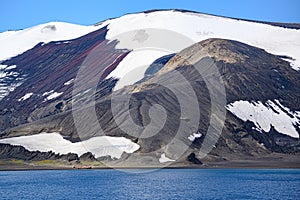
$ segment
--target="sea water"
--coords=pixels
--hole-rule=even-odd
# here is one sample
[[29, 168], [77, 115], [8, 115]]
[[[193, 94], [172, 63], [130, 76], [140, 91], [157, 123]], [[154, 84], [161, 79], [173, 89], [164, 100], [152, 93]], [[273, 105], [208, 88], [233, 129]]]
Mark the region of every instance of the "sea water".
[[286, 199], [300, 199], [300, 170], [296, 169], [163, 169], [150, 172], [146, 170], [63, 170], [19, 171], [4, 171], [0, 172], [0, 199], [181, 199]]

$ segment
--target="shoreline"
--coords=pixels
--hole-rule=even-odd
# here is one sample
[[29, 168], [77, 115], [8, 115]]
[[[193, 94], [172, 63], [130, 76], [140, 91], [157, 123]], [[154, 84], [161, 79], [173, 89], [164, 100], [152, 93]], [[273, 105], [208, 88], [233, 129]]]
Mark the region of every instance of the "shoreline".
[[8, 171], [6, 172], [13, 171], [37, 171], [68, 170], [84, 171], [89, 170], [151, 170], [172, 169], [236, 169], [240, 170], [245, 169], [271, 169], [269, 170], [276, 169], [300, 169], [300, 166], [270, 166], [264, 165], [266, 166], [260, 165], [207, 165], [202, 165], [200, 166], [179, 166], [155, 167], [137, 167], [139, 166], [131, 167], [99, 167], [95, 167], [91, 166], [91, 168], [75, 168], [72, 166], [53, 167], [51, 166], [7, 166], [3, 168], [2, 167], [1, 165], [0, 172]]
[[185, 160], [180, 160], [176, 162], [165, 163], [161, 164], [151, 163], [141, 163], [126, 161], [128, 162], [110, 162], [90, 161], [72, 162], [57, 160], [26, 161], [20, 160], [14, 160], [0, 159], [0, 171], [22, 171], [45, 170], [109, 170], [113, 169], [120, 170], [148, 170], [171, 169], [300, 169], [300, 155], [289, 155], [273, 154], [264, 157], [254, 158], [251, 159], [239, 158], [224, 160], [215, 160], [207, 158], [206, 160], [204, 159], [202, 164], [193, 164]]

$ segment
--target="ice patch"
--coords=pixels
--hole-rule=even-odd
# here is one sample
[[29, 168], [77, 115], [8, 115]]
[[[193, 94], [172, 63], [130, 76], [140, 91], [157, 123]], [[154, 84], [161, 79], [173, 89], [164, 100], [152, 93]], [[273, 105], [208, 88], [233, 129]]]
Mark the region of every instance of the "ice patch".
[[170, 162], [174, 162], [176, 160], [169, 159], [171, 158], [166, 157], [165, 153], [161, 154], [161, 157], [159, 158], [159, 162], [162, 163]]
[[23, 101], [28, 99], [34, 94], [32, 93], [28, 93], [26, 94], [22, 97], [19, 99], [17, 100], [19, 101]]
[[268, 132], [270, 131], [271, 125], [279, 132], [290, 136], [295, 138], [299, 138], [299, 135], [295, 127], [293, 127], [297, 125], [300, 129], [300, 111], [293, 112], [288, 108], [284, 107], [278, 100], [275, 100], [275, 103], [268, 99], [265, 106], [261, 101], [255, 102], [241, 101], [237, 101], [231, 104], [227, 105], [227, 109], [239, 118], [246, 122], [248, 120], [254, 123], [257, 129], [256, 130]]
[[35, 135], [15, 137], [0, 140], [0, 143], [14, 145], [20, 145], [30, 151], [38, 151], [45, 152], [52, 151], [58, 154], [76, 153], [80, 156], [87, 152], [90, 152], [95, 155], [96, 158], [104, 156], [110, 156], [113, 158], [119, 159], [124, 152], [129, 153], [133, 153], [141, 147], [139, 145], [126, 138], [122, 137], [116, 137], [104, 136], [94, 137], [90, 139], [81, 142], [73, 143], [65, 139], [58, 133], [41, 133]]

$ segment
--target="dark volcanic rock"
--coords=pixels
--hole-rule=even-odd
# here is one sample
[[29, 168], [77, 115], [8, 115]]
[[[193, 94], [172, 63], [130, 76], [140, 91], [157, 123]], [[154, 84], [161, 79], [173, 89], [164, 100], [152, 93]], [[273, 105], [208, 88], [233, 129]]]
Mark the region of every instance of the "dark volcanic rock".
[[[94, 136], [98, 136], [100, 132], [97, 128], [99, 124], [106, 135], [111, 136], [125, 137], [134, 140], [141, 146], [139, 153], [150, 153], [159, 150], [172, 142], [178, 130], [181, 121], [186, 121], [187, 126], [181, 133], [180, 140], [186, 145], [190, 144], [188, 138], [193, 132], [199, 132], [205, 137], [210, 125], [214, 133], [214, 124], [209, 123], [211, 116], [218, 117], [211, 114], [211, 100], [209, 89], [202, 76], [193, 66], [198, 63], [207, 63], [208, 58], [213, 60], [221, 76], [216, 78], [223, 80], [226, 93], [227, 104], [240, 100], [250, 101], [260, 101], [264, 103], [269, 100], [278, 99], [282, 105], [286, 106], [292, 111], [300, 111], [300, 86], [299, 72], [292, 69], [288, 62], [282, 60], [280, 56], [270, 54], [264, 50], [236, 41], [217, 39], [208, 39], [192, 46], [180, 52], [171, 58], [158, 72], [152, 71], [150, 78], [129, 87], [122, 89], [116, 93], [118, 103], [114, 105], [116, 113], [112, 114], [112, 104], [110, 92], [101, 93], [101, 88], [95, 107], [89, 104], [89, 97], [81, 97], [83, 107], [78, 109], [81, 119], [89, 119], [91, 111], [95, 110], [98, 118], [97, 122], [91, 122], [88, 127], [80, 123], [76, 126], [87, 128], [80, 132], [80, 139], [87, 139]], [[299, 140], [279, 133], [272, 129], [269, 133], [259, 132], [253, 129], [254, 123], [244, 122], [228, 111], [222, 134], [218, 142], [213, 148], [212, 154], [229, 160], [234, 158], [259, 157], [274, 152], [300, 154]], [[57, 131], [75, 141], [79, 139], [72, 113], [67, 110], [62, 112], [2, 133], [7, 136], [14, 136], [21, 134], [34, 132], [38, 133], [45, 129], [53, 131]], [[174, 93], [166, 87], [156, 84], [158, 80], [169, 81], [179, 87], [181, 83], [172, 76], [174, 69], [187, 79], [196, 94], [200, 112], [200, 120], [194, 124], [189, 124], [192, 118], [188, 120], [182, 116], [185, 111], [181, 109], [178, 99]], [[120, 120], [125, 125], [132, 127], [127, 118], [123, 116], [126, 110], [130, 109], [130, 116], [137, 126], [145, 126], [150, 123], [152, 119], [162, 119], [159, 114], [149, 115], [150, 107], [158, 104], [163, 107], [167, 115], [163, 128], [155, 135], [141, 138], [128, 132], [127, 133], [119, 128], [116, 121]], [[195, 152], [201, 149], [203, 138], [194, 141], [191, 152]], [[190, 154], [187, 159], [192, 163], [201, 164], [195, 154]], [[114, 85], [114, 79], [101, 86], [111, 92], [111, 87], [106, 88], [107, 85]], [[125, 104], [127, 95], [131, 95], [129, 106]], [[54, 105], [60, 109], [62, 105], [58, 102]], [[6, 113], [11, 111], [6, 110], [2, 116], [8, 116]], [[189, 56], [189, 62], [184, 58]], [[216, 90], [216, 96], [221, 92]], [[111, 158], [101, 158], [107, 161]], [[85, 158], [92, 156], [87, 154]]]
[[59, 159], [60, 156], [59, 155], [52, 152], [48, 152], [32, 151], [34, 152], [29, 151], [23, 147], [21, 146], [14, 146], [7, 144], [0, 144], [0, 159], [18, 159], [28, 161], [34, 161], [50, 159], [51, 160]]
[[188, 157], [189, 158], [187, 158], [189, 162], [194, 163], [192, 164], [202, 165], [202, 162], [196, 157], [195, 153], [191, 153]]
[[6, 144], [0, 144], [0, 159], [15, 159], [27, 161], [32, 161], [51, 160], [60, 160], [70, 162], [75, 161], [79, 161], [79, 158], [77, 154], [71, 153], [65, 154], [59, 155], [61, 154], [55, 154], [55, 153], [51, 151], [47, 152], [34, 151], [30, 151], [21, 146], [17, 146]]
[[[128, 50], [119, 50], [115, 48], [116, 42], [109, 43], [105, 38], [107, 31], [107, 26], [76, 39], [70, 40], [66, 43], [62, 42], [52, 42], [45, 44], [40, 43], [33, 48], [27, 51], [22, 54], [1, 63], [7, 65], [17, 65], [16, 71], [19, 75], [10, 81], [7, 85], [13, 85], [18, 84], [18, 78], [23, 78], [22, 87], [18, 87], [1, 100], [0, 109], [0, 131], [22, 124], [38, 120], [45, 117], [53, 115], [71, 109], [72, 94], [74, 83], [64, 84], [73, 79], [75, 79], [83, 62], [96, 47], [102, 50], [99, 54], [97, 58], [93, 58], [96, 63], [89, 65], [89, 77], [86, 77], [89, 81], [82, 83], [87, 87], [86, 90], [95, 85], [90, 81], [101, 74], [100, 80], [99, 89], [96, 95], [97, 99], [110, 92], [111, 87], [117, 81], [112, 79], [108, 80], [104, 80], [106, 76], [116, 68], [116, 67], [130, 51]], [[45, 100], [46, 96], [44, 94], [51, 91], [61, 93], [56, 99]], [[33, 96], [25, 101], [17, 101], [28, 92], [33, 93]], [[90, 96], [82, 94], [76, 98], [82, 99]], [[108, 65], [103, 65], [102, 60], [107, 60]], [[78, 91], [82, 93], [87, 91]]]
[[88, 153], [85, 153], [79, 157], [80, 161], [97, 161], [97, 160], [91, 152], [86, 152]]
[[64, 154], [60, 156], [59, 155], [59, 159], [69, 161], [67, 162], [75, 161], [79, 161], [79, 158], [77, 154], [73, 153], [67, 153], [69, 154]]

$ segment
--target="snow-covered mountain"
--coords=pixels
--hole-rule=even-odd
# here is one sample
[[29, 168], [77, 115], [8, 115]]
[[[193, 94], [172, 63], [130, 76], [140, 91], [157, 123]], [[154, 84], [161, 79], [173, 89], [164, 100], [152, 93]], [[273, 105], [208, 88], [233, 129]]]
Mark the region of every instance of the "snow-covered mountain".
[[[237, 156], [251, 155], [257, 157], [275, 152], [284, 154], [290, 152], [299, 153], [300, 113], [299, 79], [300, 67], [300, 30], [297, 25], [267, 23], [228, 18], [180, 10], [167, 10], [165, 11], [152, 11], [127, 15], [102, 22], [92, 26], [82, 26], [59, 22], [51, 22], [23, 30], [0, 33], [0, 119], [1, 143], [24, 146], [28, 150], [53, 151], [57, 153], [73, 153], [82, 154], [90, 151], [98, 157], [105, 156], [120, 158], [123, 151], [134, 156], [123, 158], [137, 166], [138, 155], [145, 153], [154, 159], [153, 164], [178, 162], [186, 164], [186, 157], [189, 162], [198, 163], [197, 159], [202, 158], [199, 154], [207, 132], [209, 120], [204, 115], [214, 115], [209, 111], [211, 100], [207, 93], [207, 86], [190, 66], [200, 63], [208, 57], [213, 60], [222, 80], [226, 94], [226, 104], [218, 110], [228, 111], [223, 132], [212, 155], [207, 160], [218, 157], [230, 160], [229, 152]], [[155, 85], [158, 80], [180, 82], [169, 77], [171, 72], [178, 70], [189, 79], [192, 87], [198, 100], [201, 115], [200, 120], [191, 113], [198, 110], [185, 107], [186, 111], [178, 110], [178, 102], [174, 96], [164, 89]], [[76, 108], [81, 112], [80, 116], [88, 118], [88, 113], [92, 113], [89, 107], [95, 101], [95, 110], [108, 145], [104, 145], [103, 138], [94, 121], [89, 119], [92, 126], [78, 125], [72, 109]], [[143, 134], [140, 128], [131, 124], [131, 119], [141, 127], [152, 123], [157, 128], [165, 119], [165, 125], [158, 135], [146, 139], [133, 134]], [[183, 154], [184, 159], [173, 149], [167, 145], [179, 129], [181, 135], [179, 140], [189, 146]], [[152, 104], [163, 105], [169, 117], [164, 118], [160, 111], [151, 114], [149, 110]], [[130, 109], [130, 119], [126, 114], [126, 95], [131, 95]], [[111, 101], [113, 89], [118, 97], [117, 103]], [[214, 125], [215, 131], [222, 117], [218, 116]], [[181, 121], [187, 121], [184, 128], [180, 129]], [[151, 122], [153, 116], [159, 120]], [[53, 141], [46, 139], [53, 135]], [[48, 144], [39, 140], [49, 140]], [[82, 149], [82, 145], [86, 146], [86, 152]], [[216, 145], [212, 144], [210, 149], [214, 149]], [[186, 117], [181, 115], [186, 112]], [[58, 133], [65, 137], [59, 137]]]
[[0, 60], [4, 60], [13, 57], [22, 53], [32, 48], [39, 43], [48, 43], [52, 41], [58, 41], [74, 39], [87, 34], [98, 29], [98, 27], [92, 26], [84, 26], [62, 22], [49, 22], [49, 23], [38, 25], [24, 30], [12, 31], [8, 31], [0, 33], [0, 42], [1, 46], [0, 53]]
[[[300, 70], [300, 46], [299, 41], [300, 35], [299, 30], [291, 29], [260, 23], [250, 22], [236, 19], [232, 19], [190, 12], [168, 11], [141, 13], [126, 15], [122, 17], [105, 21], [95, 26], [83, 26], [59, 22], [51, 22], [23, 30], [15, 31], [9, 31], [0, 33], [0, 60], [4, 60], [20, 54], [32, 48], [39, 43], [48, 43], [52, 41], [57, 41], [56, 44], [67, 43], [72, 39], [76, 38], [108, 25], [108, 31], [106, 37], [107, 40], [113, 40], [117, 39], [119, 42], [116, 48], [134, 49], [129, 54], [108, 77], [116, 77], [120, 79], [115, 89], [119, 89], [126, 85], [132, 84], [143, 78], [145, 71], [149, 65], [157, 59], [163, 56], [171, 53], [175, 53], [197, 42], [210, 38], [219, 38], [235, 40], [261, 48], [276, 55], [285, 55], [287, 60], [291, 63], [292, 68], [296, 70]], [[134, 42], [134, 37], [142, 37], [143, 33], [147, 37], [144, 41]], [[10, 73], [2, 72], [0, 78], [8, 77], [10, 75], [17, 75], [10, 71]], [[14, 90], [13, 85], [4, 91], [2, 86], [2, 94], [0, 97], [7, 94], [7, 90]], [[11, 70], [8, 65], [6, 70]], [[0, 68], [5, 69], [4, 64]], [[148, 33], [143, 32], [146, 28]], [[129, 75], [131, 71], [135, 71]]]
[[[119, 41], [117, 48], [137, 49], [129, 54], [129, 56], [120, 63], [120, 69], [116, 69], [111, 76], [115, 76], [119, 78], [125, 78], [125, 74], [141, 66], [141, 62], [147, 62], [148, 65], [157, 59], [172, 52], [174, 53], [195, 43], [210, 38], [219, 38], [235, 40], [264, 49], [267, 51], [276, 55], [288, 55], [290, 58], [291, 66], [296, 70], [300, 70], [300, 52], [299, 54], [300, 45], [299, 41], [300, 35], [299, 30], [289, 29], [258, 23], [207, 15], [196, 13], [188, 13], [173, 11], [162, 11], [160, 12], [141, 13], [128, 15], [115, 19], [104, 22], [103, 25], [108, 25], [108, 33], [106, 38], [109, 40], [116, 39]], [[131, 76], [125, 81], [120, 80], [120, 84], [116, 84], [118, 89], [125, 85], [129, 85], [137, 81], [144, 75], [140, 72], [141, 76], [132, 78]], [[145, 60], [145, 56], [140, 52], [140, 48], [146, 48], [150, 46], [162, 49], [166, 51], [147, 52], [147, 60]], [[129, 34], [135, 37], [146, 35], [145, 41], [137, 43], [130, 40]], [[170, 31], [181, 34], [181, 36], [173, 34], [171, 38], [170, 39]], [[128, 71], [124, 72], [123, 66], [127, 66], [131, 66]], [[142, 32], [143, 29], [148, 29], [147, 33]], [[131, 61], [139, 58], [139, 62]], [[183, 39], [187, 41], [176, 42]]]
[[[108, 20], [101, 23], [96, 26], [83, 26], [59, 22], [51, 22], [23, 30], [17, 31], [8, 31], [0, 34], [0, 43], [2, 48], [0, 50], [0, 61], [24, 52], [32, 48], [40, 42], [46, 43], [53, 41], [71, 40], [108, 25], [108, 31], [106, 37], [107, 40], [118, 40], [117, 48], [122, 49], [122, 48], [135, 50], [130, 53], [119, 65], [119, 67], [112, 72], [109, 77], [125, 78], [125, 76], [128, 72], [145, 65], [145, 66], [136, 78], [130, 76], [129, 80], [122, 80], [117, 84], [117, 88], [132, 84], [142, 78], [147, 66], [159, 58], [170, 53], [175, 53], [197, 42], [210, 38], [220, 38], [234, 40], [258, 47], [276, 55], [284, 55], [289, 57], [285, 58], [290, 62], [293, 69], [300, 70], [300, 55], [299, 51], [300, 45], [299, 41], [300, 35], [299, 30], [286, 28], [267, 24], [227, 18], [191, 12], [183, 12], [172, 10], [165, 11], [131, 14], [118, 18]], [[146, 38], [142, 41], [134, 42], [135, 37], [143, 37], [143, 33]], [[158, 48], [156, 49], [148, 49], [148, 52], [144, 48]], [[174, 33], [170, 39], [170, 32]], [[178, 39], [185, 40], [178, 43]], [[147, 33], [143, 31], [147, 28]], [[137, 58], [139, 62], [135, 62]], [[145, 53], [147, 55], [145, 60]], [[124, 66], [130, 66], [125, 68]]]

